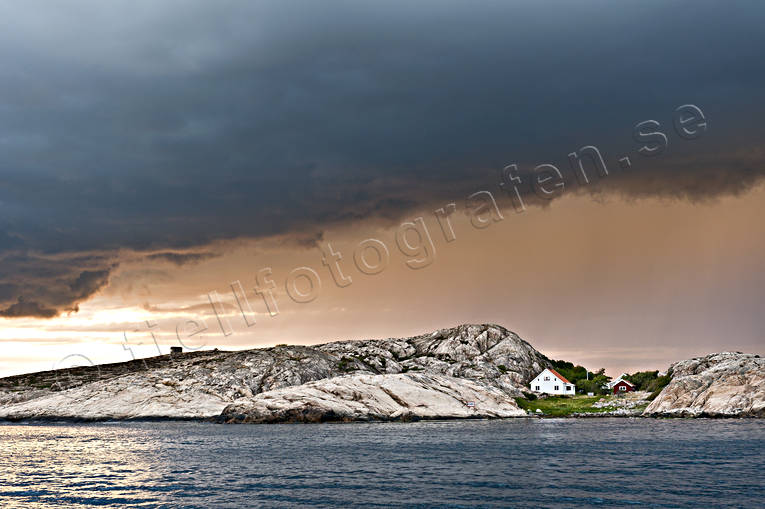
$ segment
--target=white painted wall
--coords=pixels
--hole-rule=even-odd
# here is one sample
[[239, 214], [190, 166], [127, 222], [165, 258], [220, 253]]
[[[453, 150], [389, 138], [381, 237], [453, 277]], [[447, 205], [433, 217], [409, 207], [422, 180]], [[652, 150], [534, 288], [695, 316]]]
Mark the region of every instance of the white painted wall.
[[575, 385], [571, 383], [565, 383], [562, 381], [548, 369], [544, 369], [530, 384], [530, 389], [535, 392], [539, 392], [547, 394], [564, 395], [575, 395]]

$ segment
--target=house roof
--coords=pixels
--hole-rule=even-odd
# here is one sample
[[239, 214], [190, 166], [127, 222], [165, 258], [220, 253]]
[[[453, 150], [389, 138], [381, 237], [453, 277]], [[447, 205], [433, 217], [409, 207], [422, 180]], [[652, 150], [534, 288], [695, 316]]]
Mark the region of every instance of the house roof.
[[548, 368], [550, 372], [551, 372], [559, 378], [562, 382], [567, 383], [572, 383], [569, 381], [564, 377], [552, 368]]
[[612, 386], [618, 385], [619, 383], [623, 382], [627, 384], [632, 387], [634, 387], [634, 384], [625, 379], [620, 379], [615, 382], [614, 382]]

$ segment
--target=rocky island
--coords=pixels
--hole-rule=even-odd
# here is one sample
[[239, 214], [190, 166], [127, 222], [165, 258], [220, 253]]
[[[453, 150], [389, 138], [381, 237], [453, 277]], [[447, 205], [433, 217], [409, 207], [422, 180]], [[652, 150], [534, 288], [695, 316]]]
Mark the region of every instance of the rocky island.
[[724, 352], [678, 362], [672, 365], [669, 371], [672, 377], [670, 382], [645, 410], [645, 415], [662, 416], [695, 417], [703, 416], [710, 417], [765, 417], [765, 360], [757, 355], [728, 352]]
[[[22, 375], [0, 379], [0, 420], [50, 419], [100, 420], [117, 419], [205, 419], [235, 423], [305, 422], [520, 417], [530, 414], [528, 382], [552, 362], [518, 335], [498, 325], [462, 325], [410, 338], [333, 342], [312, 346], [280, 346], [232, 352], [206, 351], [161, 356], [143, 360]], [[762, 359], [754, 355], [725, 353], [672, 365], [672, 380], [645, 409], [644, 415], [671, 416], [765, 416], [765, 388]], [[600, 399], [588, 407], [608, 416], [610, 402]], [[644, 409], [626, 411], [622, 408], [613, 409], [613, 415], [634, 415]]]

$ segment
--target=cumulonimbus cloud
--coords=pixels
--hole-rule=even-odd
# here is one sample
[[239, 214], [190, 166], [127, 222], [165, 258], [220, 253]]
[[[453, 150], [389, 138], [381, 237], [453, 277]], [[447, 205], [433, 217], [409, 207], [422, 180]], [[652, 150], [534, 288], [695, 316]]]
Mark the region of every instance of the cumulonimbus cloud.
[[[672, 113], [678, 105], [691, 102], [702, 107], [710, 122], [709, 136], [695, 145], [672, 138], [666, 155], [626, 171], [619, 170], [579, 192], [610, 192], [625, 197], [658, 196], [693, 200], [743, 192], [762, 179], [765, 158], [757, 150], [763, 127], [756, 121], [765, 105], [765, 71], [759, 64], [765, 37], [753, 13], [704, 4], [688, 10], [659, 1], [636, 7], [596, 3], [560, 4], [557, 8], [478, 1], [467, 5], [389, 3], [350, 8], [345, 2], [235, 2], [223, 7], [200, 1], [189, 2], [181, 12], [169, 5], [146, 1], [128, 18], [104, 3], [81, 0], [81, 7], [94, 15], [85, 19], [74, 9], [41, 9], [24, 3], [8, 7], [6, 15], [15, 22], [0, 33], [0, 87], [0, 259], [0, 316], [50, 316], [72, 310], [107, 284], [124, 251], [179, 266], [206, 260], [209, 245], [219, 239], [294, 235], [296, 248], [315, 245], [325, 224], [377, 217], [391, 222], [428, 203], [459, 200], [468, 192], [498, 184], [497, 170], [518, 161], [527, 178], [534, 164], [563, 161], [571, 150], [593, 143], [606, 153], [611, 166], [630, 146], [633, 123], [655, 117], [671, 135]], [[716, 25], [714, 45], [705, 27]]]

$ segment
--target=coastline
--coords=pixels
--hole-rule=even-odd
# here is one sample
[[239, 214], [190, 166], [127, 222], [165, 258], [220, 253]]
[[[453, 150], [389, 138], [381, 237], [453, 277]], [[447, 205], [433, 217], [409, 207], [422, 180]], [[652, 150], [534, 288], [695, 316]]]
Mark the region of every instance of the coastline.
[[529, 392], [529, 381], [554, 363], [510, 330], [494, 324], [460, 325], [410, 338], [332, 342], [313, 346], [283, 346], [234, 352], [213, 351], [163, 356], [125, 363], [29, 374], [0, 380], [0, 419], [7, 422], [196, 421], [227, 423], [401, 422], [439, 420], [518, 418], [614, 418], [637, 417], [674, 418], [765, 418], [765, 360], [756, 355], [728, 351], [672, 364], [661, 391], [636, 390], [617, 395], [604, 393], [599, 385], [599, 395], [551, 395]]
[[609, 420], [613, 419], [624, 420], [661, 420], [684, 421], [710, 420], [721, 421], [734, 420], [757, 421], [763, 418], [752, 415], [652, 415], [634, 414], [630, 415], [602, 413], [603, 414], [584, 413], [565, 415], [532, 415], [496, 418], [479, 416], [471, 417], [448, 417], [426, 418], [417, 417], [407, 418], [352, 420], [292, 421], [283, 421], [251, 423], [224, 422], [217, 418], [141, 417], [137, 418], [119, 419], [110, 418], [96, 419], [65, 417], [43, 417], [31, 419], [24, 418], [20, 419], [0, 418], [0, 426], [25, 425], [33, 426], [38, 425], [81, 425], [104, 424], [157, 423], [193, 423], [221, 425], [250, 425], [267, 426], [283, 424], [293, 425], [350, 424], [403, 424], [421, 422], [460, 422], [538, 420]]

